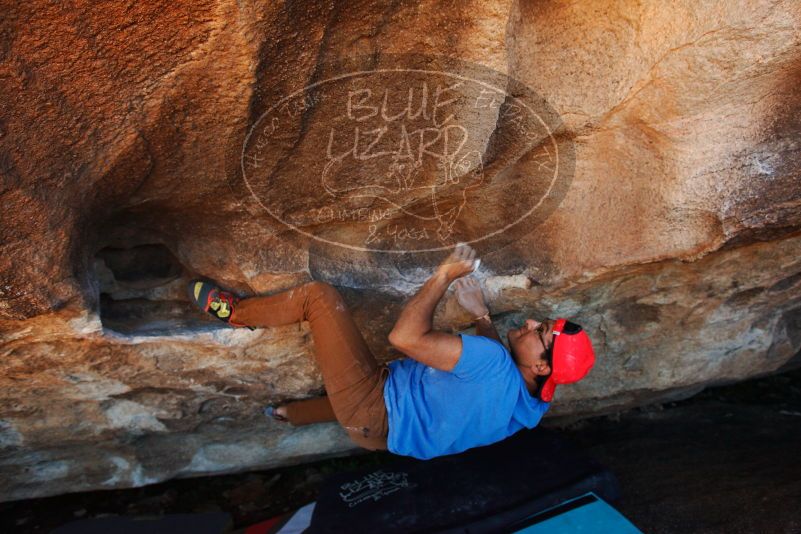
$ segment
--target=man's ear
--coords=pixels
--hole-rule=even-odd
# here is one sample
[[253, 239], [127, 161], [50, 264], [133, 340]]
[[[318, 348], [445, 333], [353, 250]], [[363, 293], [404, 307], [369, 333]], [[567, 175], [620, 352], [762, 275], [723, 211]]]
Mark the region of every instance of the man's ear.
[[540, 376], [548, 376], [551, 372], [551, 368], [545, 361], [541, 361], [533, 366], [535, 373]]

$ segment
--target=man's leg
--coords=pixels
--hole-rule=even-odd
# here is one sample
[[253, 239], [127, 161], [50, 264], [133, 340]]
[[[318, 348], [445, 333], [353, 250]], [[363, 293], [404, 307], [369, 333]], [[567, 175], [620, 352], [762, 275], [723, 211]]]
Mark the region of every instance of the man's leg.
[[386, 411], [383, 401], [383, 386], [388, 374], [387, 366], [379, 366], [354, 322], [340, 294], [329, 284], [318, 282], [310, 282], [275, 295], [242, 299], [234, 310], [231, 320], [248, 326], [267, 327], [286, 325], [305, 320], [309, 321], [315, 348], [315, 357], [322, 375], [333, 413], [355, 442], [366, 448], [386, 448]]

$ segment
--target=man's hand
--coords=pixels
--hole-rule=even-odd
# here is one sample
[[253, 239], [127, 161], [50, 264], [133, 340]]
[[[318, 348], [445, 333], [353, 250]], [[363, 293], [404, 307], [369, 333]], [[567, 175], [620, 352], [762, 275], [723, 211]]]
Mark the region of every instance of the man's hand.
[[405, 305], [395, 325], [389, 335], [390, 344], [408, 356], [428, 366], [445, 371], [451, 371], [459, 360], [462, 349], [461, 338], [457, 335], [433, 330], [433, 311], [453, 281], [473, 271], [477, 265], [476, 252], [469, 246], [459, 244], [436, 270], [432, 276]]
[[476, 333], [478, 335], [490, 338], [502, 343], [501, 339], [490, 318], [489, 313], [480, 284], [474, 277], [465, 277], [456, 281], [455, 286], [457, 299], [461, 306], [471, 313], [475, 321]]
[[476, 257], [476, 251], [471, 247], [465, 244], [460, 244], [455, 247], [453, 252], [441, 263], [437, 270], [438, 273], [445, 277], [449, 283], [470, 273], [474, 270], [479, 261]]
[[455, 294], [460, 305], [475, 319], [479, 318], [489, 313], [479, 282], [474, 277], [465, 277], [456, 281], [455, 286]]

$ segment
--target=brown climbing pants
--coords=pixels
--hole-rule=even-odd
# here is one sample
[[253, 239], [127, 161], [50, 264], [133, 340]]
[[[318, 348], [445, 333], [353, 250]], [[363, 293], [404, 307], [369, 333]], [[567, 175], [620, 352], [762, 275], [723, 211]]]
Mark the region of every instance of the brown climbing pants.
[[327, 396], [286, 404], [287, 418], [295, 426], [327, 421], [338, 421], [357, 445], [370, 450], [387, 450], [388, 420], [383, 394], [384, 385], [390, 372], [386, 364], [378, 364], [353, 320], [341, 296], [332, 285], [314, 281], [274, 295], [242, 299], [234, 310], [231, 321], [254, 327], [272, 327], [290, 324], [305, 320], [309, 321], [315, 348], [315, 357], [325, 385]]

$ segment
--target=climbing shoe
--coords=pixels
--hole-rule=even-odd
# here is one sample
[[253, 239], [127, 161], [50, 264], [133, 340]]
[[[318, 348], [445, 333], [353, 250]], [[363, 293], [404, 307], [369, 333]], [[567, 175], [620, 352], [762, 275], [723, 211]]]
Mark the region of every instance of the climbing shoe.
[[197, 305], [202, 310], [210, 314], [214, 317], [235, 327], [248, 327], [251, 331], [255, 328], [242, 324], [236, 323], [230, 320], [234, 310], [238, 304], [240, 299], [231, 293], [222, 290], [211, 283], [201, 280], [196, 279], [189, 282], [187, 288], [190, 301]]

